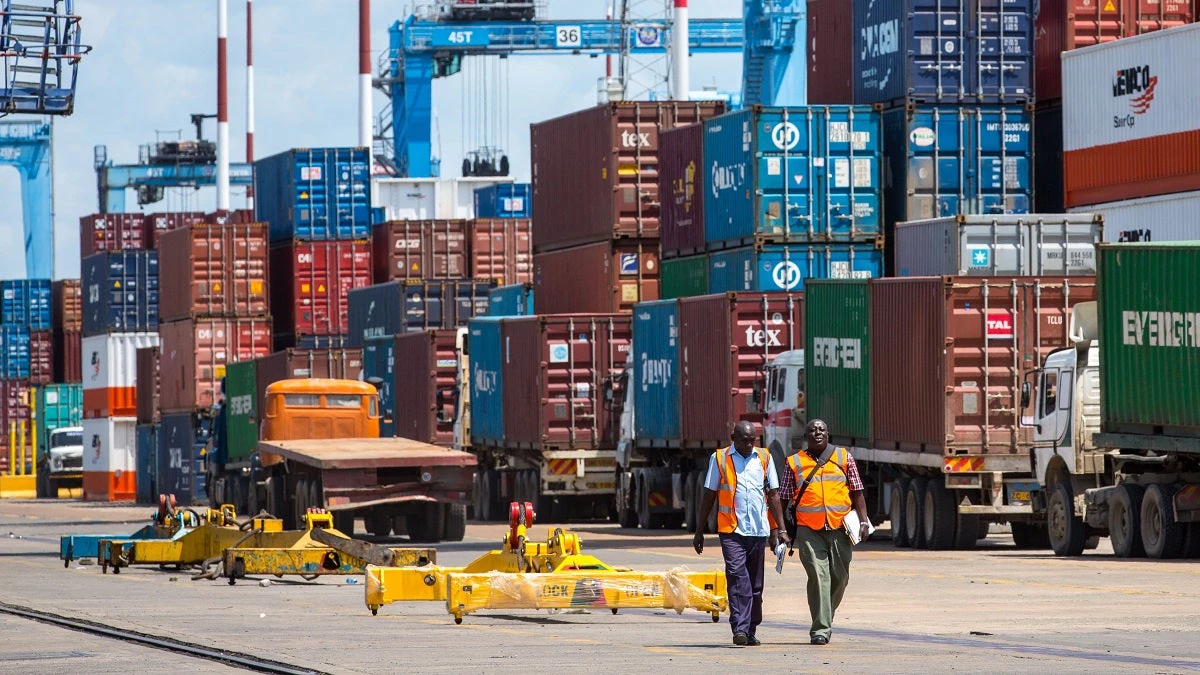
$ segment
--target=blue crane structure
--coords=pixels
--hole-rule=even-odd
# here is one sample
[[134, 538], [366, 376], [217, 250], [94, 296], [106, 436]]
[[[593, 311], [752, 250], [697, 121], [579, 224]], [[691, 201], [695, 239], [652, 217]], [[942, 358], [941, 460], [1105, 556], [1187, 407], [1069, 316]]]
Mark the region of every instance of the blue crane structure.
[[[798, 106], [807, 104], [807, 65], [805, 57], [806, 5], [805, 0], [744, 0], [745, 43], [742, 94], [744, 104], [757, 104], [777, 106]], [[801, 47], [796, 58], [792, 57], [798, 40]]]
[[[105, 146], [95, 146], [95, 165], [100, 213], [119, 213], [125, 211], [126, 189], [137, 189], [139, 206], [161, 200], [163, 188], [172, 188], [212, 186], [216, 184], [216, 165], [212, 163], [194, 164], [149, 164], [115, 165], [108, 159]], [[230, 185], [250, 186], [253, 182], [253, 166], [246, 163], [230, 163]]]
[[20, 175], [23, 213], [24, 244], [27, 278], [53, 278], [53, 230], [52, 217], [51, 126], [46, 120], [0, 121], [0, 165], [16, 167]]
[[74, 0], [0, 0], [0, 115], [14, 113], [41, 115], [69, 115], [73, 110], [78, 65], [81, 57], [90, 51], [90, 47], [81, 44], [80, 17], [74, 13]]

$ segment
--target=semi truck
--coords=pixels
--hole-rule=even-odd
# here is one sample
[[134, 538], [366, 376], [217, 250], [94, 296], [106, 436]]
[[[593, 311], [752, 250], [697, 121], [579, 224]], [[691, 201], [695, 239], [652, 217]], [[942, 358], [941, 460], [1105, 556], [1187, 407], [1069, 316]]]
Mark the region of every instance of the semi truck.
[[1048, 526], [1049, 543], [1058, 556], [1080, 555], [1089, 539], [1108, 535], [1117, 557], [1179, 558], [1200, 555], [1200, 242], [1163, 244], [1142, 243], [1098, 245], [1098, 300], [1075, 305], [1070, 324], [1071, 344], [1048, 354], [1037, 371], [1026, 374], [1021, 403], [1036, 438], [1033, 459], [1038, 487], [1031, 500]]

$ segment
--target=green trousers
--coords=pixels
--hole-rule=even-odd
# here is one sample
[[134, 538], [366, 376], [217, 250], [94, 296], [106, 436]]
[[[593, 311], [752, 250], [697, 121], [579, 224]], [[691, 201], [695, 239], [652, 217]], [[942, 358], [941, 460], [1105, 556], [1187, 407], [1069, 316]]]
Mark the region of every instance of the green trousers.
[[830, 638], [834, 614], [842, 599], [849, 580], [849, 571], [852, 555], [852, 544], [850, 538], [842, 529], [832, 530], [815, 530], [800, 524], [796, 529], [796, 546], [808, 577], [807, 594], [812, 623], [809, 638], [820, 636]]

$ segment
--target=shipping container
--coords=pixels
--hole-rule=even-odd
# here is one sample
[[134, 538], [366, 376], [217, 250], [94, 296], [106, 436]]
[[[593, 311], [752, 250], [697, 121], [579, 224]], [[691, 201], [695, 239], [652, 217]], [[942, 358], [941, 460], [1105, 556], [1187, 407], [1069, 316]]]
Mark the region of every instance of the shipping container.
[[[1033, 446], [1033, 430], [1020, 424], [1020, 391], [1026, 375], [1037, 369], [1048, 352], [1071, 344], [1067, 333], [1070, 311], [1075, 304], [1095, 299], [1095, 279], [1087, 277], [947, 277], [871, 280], [870, 285], [870, 356], [873, 448], [917, 453], [985, 455], [990, 454], [1029, 456]], [[849, 387], [853, 384], [839, 379], [830, 386]]]
[[0, 437], [0, 447], [6, 460], [10, 460], [8, 450], [12, 440], [16, 441], [18, 447], [32, 448], [36, 431], [33, 422], [31, 403], [31, 387], [27, 382], [7, 380], [0, 382]]
[[540, 312], [549, 314], [568, 313], [596, 313], [629, 312], [635, 302], [659, 299], [659, 272], [657, 240], [617, 240], [534, 254], [534, 282]]
[[30, 360], [29, 367], [29, 381], [33, 384], [48, 384], [54, 382], [54, 345], [53, 332], [48, 330], [30, 332], [29, 355]]
[[369, 286], [371, 282], [371, 248], [369, 243], [341, 242], [294, 242], [271, 250], [271, 312], [277, 336], [293, 336], [290, 341], [295, 345], [300, 336], [338, 336], [348, 334], [347, 305], [351, 289]]
[[1200, 334], [1200, 242], [1179, 242], [1168, 244], [1147, 243], [1103, 245], [1099, 247], [1099, 292], [1097, 305], [1102, 362], [1100, 376], [1102, 432], [1200, 438], [1200, 360], [1197, 356]]
[[501, 447], [505, 446], [505, 435], [504, 356], [506, 351], [503, 347], [502, 319], [490, 317], [478, 317], [470, 321], [468, 331], [468, 348], [470, 356], [471, 379], [471, 420], [470, 433], [472, 445]]
[[406, 332], [440, 328], [448, 329], [463, 326], [473, 317], [487, 314], [488, 298], [492, 283], [466, 279], [462, 280], [438, 280], [419, 282], [389, 282], [355, 290], [350, 293], [349, 306], [350, 328], [347, 345], [360, 348], [367, 339], [395, 335]]
[[858, 104], [1027, 104], [1034, 99], [1034, 22], [1037, 0], [1004, 0], [1000, 2], [942, 2], [935, 0], [854, 0], [854, 102]]
[[53, 294], [53, 299], [52, 303], [54, 315], [53, 330], [58, 331], [82, 331], [83, 310], [82, 306], [81, 279], [66, 279], [53, 282], [52, 288]]
[[660, 131], [699, 122], [724, 112], [724, 102], [613, 102], [531, 125], [533, 206], [539, 221], [534, 234], [534, 247], [538, 252], [621, 238], [645, 239], [659, 236], [658, 159]]
[[664, 299], [671, 299], [709, 294], [709, 261], [707, 253], [688, 257], [670, 259], [662, 261], [662, 274], [660, 286], [660, 296]]
[[660, 132], [659, 167], [659, 193], [661, 204], [660, 235], [663, 258], [691, 255], [705, 251], [704, 208], [708, 169], [704, 161], [704, 124], [694, 124]]
[[163, 414], [158, 430], [156, 466], [156, 483], [160, 492], [175, 495], [177, 503], [182, 506], [202, 503], [206, 497], [205, 488], [206, 471], [204, 465], [203, 451], [211, 433], [211, 422], [207, 419], [198, 417], [188, 413]]
[[512, 179], [507, 177], [402, 178], [375, 176], [372, 180], [372, 205], [380, 210], [384, 216], [372, 222], [404, 220], [466, 219], [480, 217], [475, 212], [475, 191], [492, 185], [512, 185]]
[[532, 224], [530, 220], [513, 218], [499, 219], [484, 219], [478, 218], [467, 222], [469, 257], [469, 274], [471, 278], [493, 281], [501, 285], [530, 282], [532, 278], [533, 257]]
[[144, 217], [141, 213], [107, 213], [84, 216], [80, 220], [80, 255], [84, 258], [103, 252], [127, 251], [146, 250], [146, 231]]
[[525, 316], [535, 314], [533, 283], [522, 283], [493, 288], [489, 290], [487, 316]]
[[758, 243], [855, 242], [877, 239], [882, 230], [882, 130], [880, 113], [863, 106], [831, 106], [804, 108], [749, 108], [704, 122], [704, 160], [713, 170], [708, 187], [714, 198], [705, 200], [704, 234], [708, 250], [732, 248]]
[[1034, 137], [1034, 174], [1036, 189], [1034, 196], [1034, 211], [1038, 213], [1063, 213], [1065, 208], [1063, 201], [1064, 194], [1063, 175], [1063, 125], [1062, 108], [1060, 104], [1036, 108], [1034, 115], [1034, 126], [1037, 131]]
[[82, 335], [79, 330], [53, 333], [54, 381], [62, 383], [82, 383]]
[[240, 224], [249, 224], [257, 222], [254, 211], [249, 209], [236, 209], [238, 210], [216, 211], [209, 213], [204, 216], [204, 222], [213, 225]]
[[140, 504], [157, 504], [158, 491], [156, 478], [158, 425], [141, 424], [136, 427], [136, 453], [135, 462], [137, 475], [136, 488], [136, 501]]
[[226, 456], [222, 458], [224, 465], [248, 461], [257, 447], [262, 411], [262, 403], [258, 400], [257, 373], [257, 360], [245, 360], [227, 364], [224, 382]]
[[159, 287], [159, 271], [157, 251], [129, 251], [94, 255], [82, 260], [82, 277], [83, 335], [92, 336], [108, 333], [151, 332], [158, 329]]
[[160, 358], [161, 388], [160, 410], [164, 413], [177, 413], [211, 409], [220, 397], [220, 381], [224, 377], [226, 363], [252, 359], [270, 354], [272, 349], [271, 319], [267, 318], [238, 318], [234, 319], [204, 319], [186, 320], [163, 323], [160, 328], [161, 344]]
[[394, 221], [372, 226], [373, 281], [379, 283], [396, 280], [414, 280], [438, 278], [463, 278], [469, 276], [468, 247], [466, 220], [432, 220], [428, 221]]
[[77, 384], [51, 384], [36, 388], [34, 411], [37, 419], [38, 449], [48, 448], [50, 433], [56, 429], [80, 426], [82, 418], [82, 385]]
[[504, 183], [478, 188], [474, 192], [474, 217], [487, 219], [498, 218], [532, 218], [532, 186], [528, 183]]
[[457, 410], [458, 330], [430, 330], [404, 334], [395, 336], [395, 354], [399, 356], [394, 366], [394, 416], [396, 436], [447, 447], [454, 446], [454, 429]]
[[[133, 501], [136, 497], [136, 421], [131, 417], [86, 418], [81, 421], [83, 432], [83, 499], [89, 501]], [[181, 506], [185, 503], [180, 499]]]
[[681, 418], [681, 445], [688, 447], [715, 448], [728, 446], [733, 426], [743, 419], [761, 425], [766, 420], [760, 406], [754, 403], [754, 391], [765, 391], [765, 367], [777, 354], [804, 347], [804, 300], [802, 294], [749, 292], [712, 295], [678, 300]]
[[681, 440], [679, 344], [679, 326], [678, 303], [673, 300], [661, 300], [635, 304], [632, 313], [632, 338], [633, 370], [629, 385], [634, 391], [634, 417], [635, 437], [639, 445], [651, 447], [665, 447]]
[[1063, 95], [1063, 74], [1061, 56], [1063, 52], [1186, 24], [1192, 21], [1194, 11], [1189, 0], [1058, 0], [1054, 2], [1041, 2], [1035, 25], [1036, 29], [1035, 50], [1036, 67], [1035, 90], [1039, 101], [1054, 101]]
[[23, 326], [11, 325], [0, 325], [0, 380], [22, 380], [37, 384], [47, 384], [54, 381], [53, 335], [51, 331], [30, 331]]
[[853, 446], [870, 443], [870, 323], [870, 297], [868, 280], [813, 280], [805, 290], [805, 381], [803, 406], [808, 420], [820, 419], [826, 422], [832, 442]]
[[268, 247], [266, 226], [260, 223], [216, 225], [201, 223], [175, 229], [162, 234], [158, 251], [160, 266], [160, 320], [165, 322], [191, 318], [224, 317], [263, 317], [269, 314], [267, 281]]
[[136, 418], [139, 424], [154, 424], [159, 422], [161, 394], [161, 348], [156, 346], [137, 349], [135, 357], [136, 369], [136, 380], [139, 392], [136, 403]]
[[1081, 207], [1078, 211], [1093, 211], [1105, 219], [1105, 242], [1159, 242], [1200, 240], [1200, 192], [1187, 192]]
[[1200, 189], [1200, 117], [1194, 113], [1200, 106], [1200, 71], [1192, 63], [1200, 49], [1200, 25], [1195, 24], [1063, 53], [1064, 203], [1068, 208]]
[[271, 242], [298, 240], [358, 240], [369, 238], [371, 197], [370, 154], [367, 148], [339, 148], [293, 149], [254, 162], [255, 186], [255, 207], [257, 220], [268, 223]]
[[807, 38], [805, 51], [808, 61], [807, 84], [807, 103], [811, 105], [850, 104], [854, 102], [853, 74], [855, 62], [854, 51], [854, 4], [845, 0], [807, 0]]
[[115, 333], [82, 338], [84, 418], [128, 417], [136, 420], [137, 380], [137, 351], [143, 348], [160, 346], [159, 333]]
[[897, 224], [894, 243], [898, 276], [968, 275], [973, 276], [1044, 275], [1096, 275], [1095, 245], [1104, 240], [1104, 219], [1100, 214], [1081, 213], [1072, 215], [1053, 214], [1001, 215], [965, 215]]
[[395, 341], [393, 335], [364, 339], [363, 354], [363, 378], [365, 382], [377, 378], [382, 381], [379, 387], [380, 407], [381, 411], [380, 432], [381, 437], [395, 437], [394, 418], [395, 402]]
[[163, 213], [147, 214], [144, 219], [148, 244], [147, 248], [158, 249], [162, 234], [168, 231], [205, 222], [206, 216], [203, 212], [167, 212]]
[[711, 252], [708, 257], [709, 293], [721, 293], [735, 291], [803, 291], [805, 279], [842, 279], [879, 277], [883, 275], [883, 254], [874, 243], [856, 244], [826, 244], [750, 247]]
[[52, 330], [54, 326], [52, 306], [52, 288], [51, 281], [47, 279], [11, 280], [0, 281], [0, 323], [10, 325], [22, 325], [33, 331]]

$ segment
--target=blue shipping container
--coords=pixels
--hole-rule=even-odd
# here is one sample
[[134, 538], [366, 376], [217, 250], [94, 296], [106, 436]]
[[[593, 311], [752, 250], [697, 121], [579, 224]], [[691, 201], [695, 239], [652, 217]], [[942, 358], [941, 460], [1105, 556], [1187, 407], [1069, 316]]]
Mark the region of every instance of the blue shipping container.
[[158, 491], [156, 478], [158, 425], [138, 425], [136, 429], [136, 468], [137, 472], [136, 487], [136, 501], [140, 504], [156, 504]]
[[158, 427], [155, 474], [157, 490], [165, 494], [175, 494], [179, 506], [203, 503], [206, 499], [206, 481], [203, 452], [211, 431], [211, 425], [208, 420], [196, 417], [189, 413], [163, 414]]
[[721, 116], [704, 122], [704, 156], [708, 171], [709, 199], [704, 200], [705, 237], [709, 251], [760, 243], [787, 243], [874, 240], [882, 230], [882, 129], [880, 113], [864, 106], [829, 106], [806, 108], [752, 108]]
[[489, 289], [487, 316], [525, 316], [534, 314], [534, 299], [533, 286], [530, 282], [522, 284], [515, 284]]
[[395, 340], [393, 336], [366, 339], [363, 348], [363, 377], [364, 381], [376, 376], [382, 380], [379, 392], [380, 403], [382, 414], [380, 433], [381, 437], [393, 437], [395, 433], [394, 413], [395, 361]]
[[635, 304], [632, 311], [632, 326], [634, 422], [637, 444], [658, 447], [680, 439], [681, 431], [681, 411], [679, 371], [679, 334], [678, 303], [672, 299]]
[[753, 247], [714, 252], [709, 257], [709, 292], [714, 293], [733, 291], [803, 291], [805, 280], [811, 278], [873, 278], [883, 276], [883, 255], [873, 243], [862, 244], [835, 244]]
[[52, 298], [51, 281], [46, 279], [10, 280], [0, 281], [0, 323], [12, 325], [23, 325], [34, 331], [53, 329]]
[[465, 279], [461, 280], [435, 280], [416, 282], [395, 281], [352, 290], [348, 299], [349, 347], [362, 347], [365, 339], [394, 335], [410, 331], [441, 328], [448, 329], [463, 326], [474, 316], [488, 314], [488, 293], [492, 286], [491, 282]]
[[369, 157], [366, 148], [337, 148], [293, 149], [255, 162], [255, 207], [257, 220], [269, 223], [270, 238], [272, 242], [296, 239], [309, 241], [366, 239], [370, 237], [371, 204]]
[[153, 332], [158, 331], [159, 283], [157, 251], [124, 251], [98, 254], [84, 258], [81, 265], [82, 281], [83, 333], [85, 337], [108, 333], [131, 332]]
[[530, 183], [503, 183], [476, 189], [474, 193], [474, 213], [476, 218], [532, 218], [532, 189]]
[[853, 39], [854, 43], [854, 102], [858, 104], [935, 103], [999, 104], [1026, 103], [1034, 101], [1033, 74], [1035, 0], [854, 0]]
[[0, 325], [0, 380], [28, 380], [30, 376], [31, 361], [30, 348], [31, 337], [29, 329], [23, 326], [15, 325]]
[[482, 317], [470, 320], [468, 344], [471, 374], [471, 423], [470, 434], [473, 445], [502, 445], [504, 440], [503, 370], [502, 321], [496, 318]]

